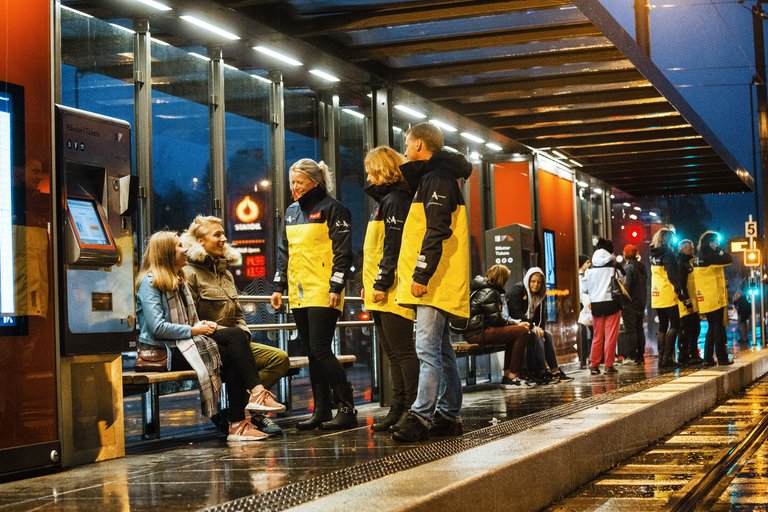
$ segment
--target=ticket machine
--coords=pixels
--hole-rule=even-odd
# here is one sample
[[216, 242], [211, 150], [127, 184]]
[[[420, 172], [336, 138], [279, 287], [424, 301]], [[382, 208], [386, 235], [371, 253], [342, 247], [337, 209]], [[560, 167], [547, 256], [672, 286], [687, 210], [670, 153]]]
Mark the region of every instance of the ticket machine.
[[62, 461], [64, 466], [124, 456], [121, 352], [128, 350], [130, 341], [135, 340], [134, 253], [131, 217], [136, 203], [136, 180], [131, 174], [131, 142], [130, 127], [127, 122], [62, 106], [56, 106], [57, 189], [59, 228], [58, 258], [60, 319], [59, 334], [61, 359]]

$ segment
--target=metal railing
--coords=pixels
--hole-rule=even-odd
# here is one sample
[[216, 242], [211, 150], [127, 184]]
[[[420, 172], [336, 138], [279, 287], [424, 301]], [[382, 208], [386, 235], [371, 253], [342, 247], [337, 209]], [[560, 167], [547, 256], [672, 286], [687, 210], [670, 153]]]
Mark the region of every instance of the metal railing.
[[[247, 324], [250, 331], [276, 331], [278, 346], [283, 351], [288, 352], [288, 338], [286, 334], [290, 331], [296, 330], [296, 323], [286, 321], [290, 309], [287, 295], [283, 295], [283, 306], [274, 312], [278, 319], [278, 323]], [[361, 328], [374, 326], [373, 320], [338, 320], [332, 347], [333, 353], [340, 356], [340, 339], [339, 328]], [[378, 346], [375, 329], [371, 329], [371, 359], [370, 363], [371, 373], [371, 389], [378, 389], [379, 379], [377, 369], [379, 365], [378, 356]], [[238, 300], [242, 303], [270, 303], [271, 295], [240, 295]], [[289, 382], [282, 378], [279, 382], [279, 393], [282, 400], [290, 401], [291, 393]], [[362, 304], [364, 299], [358, 296], [345, 296], [344, 300], [345, 304]]]

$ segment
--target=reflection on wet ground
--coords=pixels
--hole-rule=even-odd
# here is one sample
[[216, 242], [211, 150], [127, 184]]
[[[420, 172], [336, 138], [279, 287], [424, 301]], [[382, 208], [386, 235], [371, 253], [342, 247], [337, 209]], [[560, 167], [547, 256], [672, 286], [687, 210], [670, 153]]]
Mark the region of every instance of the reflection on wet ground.
[[[386, 413], [386, 409], [373, 405], [359, 405], [359, 428], [343, 432], [299, 431], [291, 426], [301, 417], [280, 418], [279, 422], [284, 429], [283, 435], [262, 442], [228, 446], [224, 437], [217, 432], [209, 422], [199, 417], [196, 391], [188, 391], [162, 398], [161, 417], [164, 440], [160, 442], [131, 444], [126, 458], [66, 470], [59, 473], [7, 483], [0, 486], [0, 510], [165, 510], [169, 511], [197, 509], [281, 488], [335, 471], [403, 452], [417, 445], [395, 443], [387, 433], [372, 433], [369, 427], [375, 417]], [[586, 370], [572, 371], [575, 381], [520, 390], [504, 390], [491, 383], [476, 385], [466, 390], [462, 413], [467, 433], [485, 427], [496, 421], [506, 421], [608, 392], [658, 375], [655, 358], [648, 357], [646, 366], [623, 365], [618, 375], [590, 376]], [[126, 400], [126, 432], [129, 440], [136, 439], [140, 431], [138, 416], [140, 402], [136, 396]], [[670, 471], [650, 493], [663, 493], [678, 486], [676, 473]], [[293, 403], [301, 403], [306, 397], [306, 385], [297, 379]], [[696, 458], [690, 455], [679, 461], [685, 465], [702, 464], [706, 457], [705, 453]], [[653, 464], [664, 464], [664, 453], [653, 455]], [[632, 479], [633, 475], [621, 475], [613, 478]], [[612, 492], [617, 486], [600, 485]], [[721, 436], [721, 432], [708, 432], [708, 436]], [[361, 366], [355, 371], [370, 371]]]

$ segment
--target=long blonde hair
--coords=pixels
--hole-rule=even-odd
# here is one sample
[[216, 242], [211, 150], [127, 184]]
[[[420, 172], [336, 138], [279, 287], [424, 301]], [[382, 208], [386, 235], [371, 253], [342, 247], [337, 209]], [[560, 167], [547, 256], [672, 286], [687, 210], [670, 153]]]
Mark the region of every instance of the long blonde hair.
[[143, 255], [141, 267], [135, 283], [137, 291], [143, 279], [150, 273], [152, 276], [152, 285], [160, 291], [172, 291], [178, 289], [180, 281], [184, 276], [180, 273], [174, 273], [177, 238], [176, 232], [171, 231], [160, 231], [153, 234], [149, 239]]
[[365, 170], [368, 174], [381, 179], [383, 184], [394, 183], [405, 180], [399, 167], [407, 162], [405, 157], [391, 148], [386, 146], [379, 146], [369, 151], [364, 160], [364, 164]]

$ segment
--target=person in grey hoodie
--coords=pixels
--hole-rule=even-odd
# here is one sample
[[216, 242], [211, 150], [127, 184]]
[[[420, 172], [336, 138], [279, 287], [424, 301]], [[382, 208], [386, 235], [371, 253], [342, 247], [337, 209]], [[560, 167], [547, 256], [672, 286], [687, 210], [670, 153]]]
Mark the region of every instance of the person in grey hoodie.
[[619, 373], [614, 366], [621, 314], [621, 301], [617, 301], [612, 298], [612, 279], [618, 279], [623, 280], [623, 268], [616, 263], [613, 253], [613, 243], [609, 240], [600, 238], [596, 245], [596, 249], [591, 259], [592, 264], [586, 271], [582, 281], [582, 292], [587, 294], [593, 318], [593, 338], [590, 357], [590, 374], [595, 375], [600, 374], [600, 364], [603, 357], [605, 364], [605, 374]]
[[533, 374], [534, 379], [539, 383], [569, 381], [574, 379], [568, 376], [559, 368], [551, 332], [545, 331], [546, 321], [543, 305], [546, 297], [546, 290], [543, 270], [538, 267], [531, 267], [527, 272], [523, 280], [511, 286], [507, 296], [507, 306], [509, 317], [521, 322], [528, 322], [531, 326], [530, 340], [528, 347], [528, 372]]

